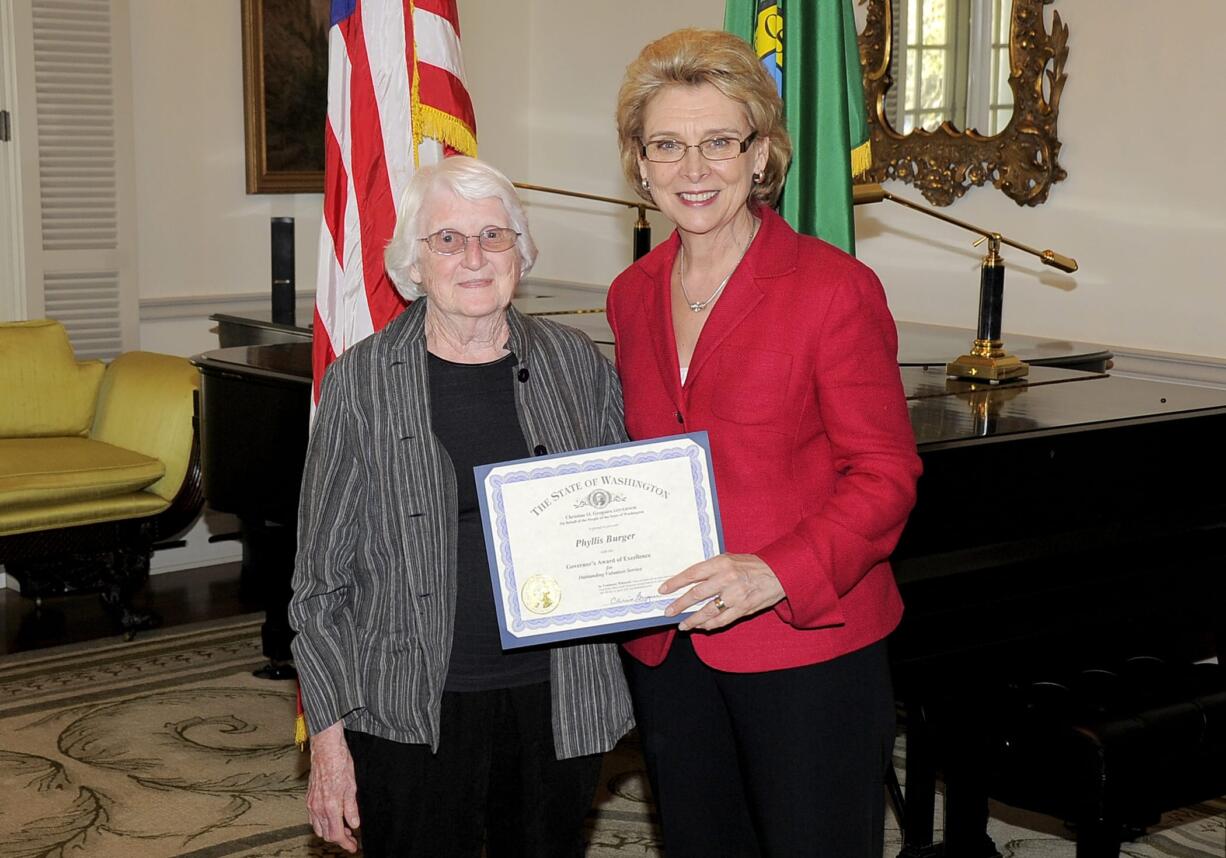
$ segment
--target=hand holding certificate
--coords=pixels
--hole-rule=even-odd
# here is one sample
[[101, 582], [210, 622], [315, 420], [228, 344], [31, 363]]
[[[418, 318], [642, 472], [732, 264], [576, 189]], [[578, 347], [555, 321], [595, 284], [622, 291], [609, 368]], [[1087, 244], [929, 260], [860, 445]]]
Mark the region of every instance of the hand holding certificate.
[[660, 595], [659, 585], [690, 565], [722, 552], [723, 543], [706, 432], [477, 467], [475, 473], [503, 648], [512, 648], [674, 623], [686, 615], [664, 616], [664, 610], [677, 597]]

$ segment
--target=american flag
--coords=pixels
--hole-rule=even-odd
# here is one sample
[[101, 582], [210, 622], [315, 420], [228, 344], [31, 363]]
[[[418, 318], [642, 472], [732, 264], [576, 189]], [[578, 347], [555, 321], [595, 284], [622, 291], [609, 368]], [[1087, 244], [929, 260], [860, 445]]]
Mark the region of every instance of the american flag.
[[[347, 348], [388, 324], [405, 306], [384, 269], [383, 254], [396, 224], [396, 204], [417, 166], [436, 162], [452, 152], [476, 156], [475, 117], [466, 86], [460, 50], [459, 21], [455, 0], [332, 0], [328, 38], [329, 64], [325, 145], [325, 183], [313, 336], [314, 403], [318, 402], [321, 380], [328, 365]], [[304, 748], [307, 732], [299, 688], [294, 738]]]
[[456, 0], [332, 0], [325, 146], [325, 184], [314, 324], [313, 370], [316, 402], [325, 367], [347, 348], [389, 323], [405, 306], [383, 268], [383, 253], [395, 227], [397, 202], [417, 166], [436, 162], [452, 152], [476, 156], [475, 117], [464, 79]]

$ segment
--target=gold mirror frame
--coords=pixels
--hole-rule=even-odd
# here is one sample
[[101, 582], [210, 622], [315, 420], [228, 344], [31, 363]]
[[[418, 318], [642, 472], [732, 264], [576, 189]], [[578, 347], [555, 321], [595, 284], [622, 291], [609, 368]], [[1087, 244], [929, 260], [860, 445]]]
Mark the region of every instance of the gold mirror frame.
[[1037, 205], [1046, 201], [1051, 185], [1066, 178], [1066, 171], [1056, 162], [1061, 145], [1056, 133], [1060, 97], [1066, 78], [1068, 28], [1054, 10], [1052, 32], [1046, 32], [1042, 8], [1055, 0], [1012, 0], [1010, 35], [1010, 84], [1014, 98], [1013, 115], [1002, 133], [986, 137], [973, 130], [960, 131], [948, 120], [933, 131], [917, 129], [904, 136], [891, 127], [885, 117], [885, 96], [893, 81], [889, 75], [894, 0], [858, 0], [867, 4], [866, 25], [859, 38], [873, 164], [857, 181], [871, 184], [893, 179], [912, 184], [934, 205], [947, 206], [971, 188], [990, 182], [1020, 205]]

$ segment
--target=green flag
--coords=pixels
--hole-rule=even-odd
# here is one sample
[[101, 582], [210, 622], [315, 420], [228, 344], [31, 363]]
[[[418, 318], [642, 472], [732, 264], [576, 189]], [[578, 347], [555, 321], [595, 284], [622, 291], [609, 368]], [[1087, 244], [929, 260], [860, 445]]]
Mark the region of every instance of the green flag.
[[854, 229], [851, 180], [871, 164], [852, 0], [726, 0], [725, 29], [749, 41], [777, 81], [781, 80], [786, 123], [793, 146], [793, 157], [779, 206], [781, 214], [800, 232], [815, 235], [854, 254]]

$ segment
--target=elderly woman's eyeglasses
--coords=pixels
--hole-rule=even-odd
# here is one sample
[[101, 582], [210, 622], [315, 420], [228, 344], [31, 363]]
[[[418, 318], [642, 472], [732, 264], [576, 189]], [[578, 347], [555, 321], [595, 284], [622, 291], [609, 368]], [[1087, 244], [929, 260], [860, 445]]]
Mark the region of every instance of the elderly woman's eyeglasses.
[[653, 140], [641, 145], [640, 150], [643, 157], [650, 161], [660, 163], [672, 163], [682, 161], [689, 149], [696, 147], [704, 158], [710, 161], [732, 160], [745, 153], [758, 134], [755, 130], [743, 139], [725, 136], [718, 136], [706, 139], [696, 144], [685, 144], [679, 141], [669, 139]]
[[457, 230], [443, 229], [418, 240], [425, 242], [433, 253], [444, 255], [452, 255], [464, 252], [470, 239], [476, 239], [484, 252], [503, 252], [510, 249], [521, 235], [511, 228], [490, 227], [485, 228], [475, 235], [466, 235]]

